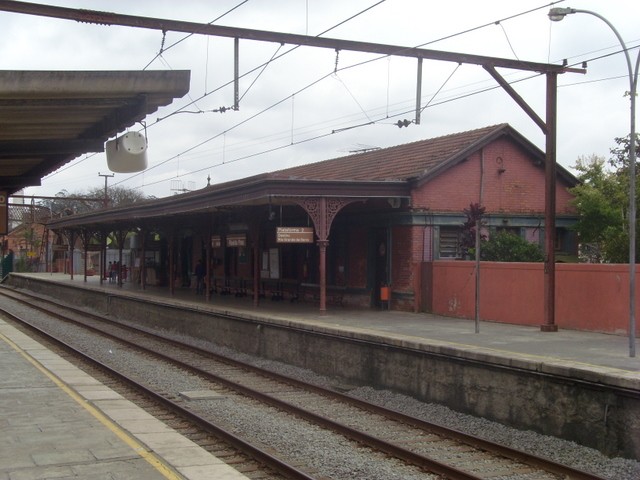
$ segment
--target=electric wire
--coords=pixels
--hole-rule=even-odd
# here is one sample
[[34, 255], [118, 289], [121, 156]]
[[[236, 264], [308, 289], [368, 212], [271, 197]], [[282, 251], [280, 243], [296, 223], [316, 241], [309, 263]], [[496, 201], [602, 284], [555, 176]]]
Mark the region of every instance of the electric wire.
[[[565, 0], [559, 0], [529, 10], [505, 17], [496, 21], [488, 23], [450, 35], [421, 44], [414, 48], [418, 48], [448, 39], [484, 28], [534, 12], [562, 2]], [[328, 32], [363, 13], [384, 2], [383, 0], [350, 17], [346, 20], [328, 29], [317, 35], [320, 36]], [[275, 60], [279, 59], [301, 46], [295, 46], [284, 52], [280, 55], [272, 58], [263, 64], [244, 74], [245, 76]], [[359, 66], [385, 58], [391, 55], [383, 55], [373, 59], [358, 63], [347, 68]], [[234, 81], [231, 81], [204, 95], [208, 95], [225, 87], [231, 84]], [[196, 148], [219, 136], [210, 137], [207, 141], [202, 142], [195, 146]], [[298, 94], [303, 90], [308, 88], [318, 82], [311, 82], [313, 83], [295, 93]], [[284, 99], [273, 104], [272, 108], [282, 103]], [[174, 158], [175, 156], [157, 165], [159, 166]], [[187, 153], [193, 150], [192, 147], [181, 153]], [[336, 68], [334, 74], [341, 70]], [[138, 176], [138, 174], [134, 174], [132, 178]], [[326, 75], [320, 78], [322, 79], [326, 78]], [[191, 104], [189, 104], [181, 108], [185, 108]], [[290, 98], [291, 94], [285, 98]], [[127, 179], [122, 180], [122, 182], [126, 181]], [[201, 96], [198, 100], [202, 98]]]
[[[265, 150], [231, 160], [224, 160], [221, 164], [210, 165], [188, 173], [193, 174], [213, 167], [224, 165], [270, 153], [292, 146], [298, 145], [323, 138], [334, 134], [377, 123], [389, 117], [388, 113], [382, 118], [371, 120], [367, 115], [368, 122], [343, 128], [334, 129], [329, 133], [317, 135], [312, 137]], [[271, 105], [235, 126], [188, 149], [163, 161], [155, 166], [150, 167], [147, 171], [160, 166], [170, 161], [181, 157], [208, 142], [244, 124], [290, 98], [289, 96]], [[497, 85], [480, 89], [435, 103], [431, 103], [460, 66], [459, 64], [445, 81], [438, 91], [434, 94], [422, 111], [428, 107], [434, 107], [501, 88]], [[621, 53], [624, 50], [620, 50], [588, 59], [589, 63]], [[333, 71], [296, 92], [299, 93], [332, 75]], [[540, 76], [542, 74], [534, 74], [508, 83], [514, 84]], [[166, 181], [166, 178], [158, 181], [145, 184], [134, 188], [140, 188], [144, 186], [151, 186]], [[125, 182], [145, 172], [141, 172], [114, 184], [114, 186]], [[392, 118], [405, 115], [413, 111], [408, 109], [392, 116]], [[589, 82], [604, 81], [622, 77], [609, 77], [601, 80], [594, 80]], [[637, 45], [627, 48], [633, 50], [640, 47]], [[343, 67], [343, 69], [352, 68], [359, 64]], [[578, 66], [582, 62], [577, 62], [568, 66]], [[561, 87], [570, 85], [559, 85]]]
[[[341, 133], [352, 129], [375, 124], [387, 119], [386, 115], [376, 120], [371, 120], [365, 123], [339, 129], [335, 129], [330, 132], [321, 134], [294, 142], [281, 145], [257, 152], [246, 155], [230, 160], [225, 160], [217, 164], [209, 165], [199, 169], [191, 171], [190, 174], [198, 173], [213, 168], [275, 152], [290, 147], [322, 139], [337, 133]], [[498, 85], [494, 85], [489, 87], [484, 88], [433, 103], [430, 103], [429, 107], [434, 107], [446, 104], [466, 98], [502, 88]], [[542, 76], [543, 74], [537, 73], [509, 82], [510, 85], [518, 83]], [[408, 109], [393, 116], [399, 117], [412, 112], [414, 110]], [[155, 182], [148, 183], [142, 186], [152, 186], [166, 181], [166, 178]], [[614, 53], [594, 58], [592, 61], [616, 54]], [[579, 66], [581, 62], [578, 62], [570, 66]], [[621, 77], [611, 77], [615, 79]], [[454, 70], [450, 76], [456, 71]], [[428, 107], [426, 105], [423, 110]], [[141, 188], [141, 186], [133, 188]], [[621, 53], [621, 50], [616, 53]], [[632, 48], [638, 48], [637, 46]]]
[[[172, 48], [181, 43], [189, 38], [195, 34], [191, 33], [184, 36], [169, 46], [164, 49], [164, 35], [162, 45], [160, 50], [152, 60], [147, 63], [147, 65], [142, 69], [145, 70], [157, 59], [161, 56], [163, 52], [168, 50]], [[248, 2], [250, 0], [244, 0], [238, 4], [208, 23], [210, 25], [218, 21], [230, 13], [234, 11], [240, 7]], [[162, 32], [164, 34], [167, 32]]]
[[[286, 56], [302, 46], [298, 45], [292, 47], [278, 55], [283, 45], [279, 47], [269, 60], [249, 70], [237, 78], [240, 79], [260, 70], [258, 76], [250, 85], [240, 98], [240, 100], [245, 97], [248, 92], [255, 83], [257, 79], [266, 69], [269, 66], [276, 61]], [[387, 0], [381, 0], [376, 3], [364, 9], [333, 26], [324, 30], [315, 36], [320, 37], [351, 20], [365, 13], [375, 7], [385, 2]], [[234, 83], [235, 79], [233, 79], [208, 92], [190, 103], [180, 108], [186, 108], [194, 104], [198, 101], [212, 94], [217, 92]], [[169, 115], [157, 121], [160, 121], [172, 115]]]
[[[451, 37], [464, 34], [490, 25], [494, 25], [498, 22], [494, 22], [487, 24], [457, 33], [457, 34], [447, 36], [440, 39], [434, 40], [423, 44], [419, 46], [422, 46], [427, 45], [435, 42], [440, 41], [443, 39], [451, 38]], [[201, 142], [186, 150], [177, 155], [174, 156], [167, 160], [161, 163], [163, 163], [163, 164], [172, 159], [178, 158], [179, 157], [195, 149], [214, 138], [216, 138], [222, 134], [219, 134], [203, 142]], [[506, 20], [535, 11], [536, 11], [547, 6], [553, 5], [565, 0], [563, 0], [556, 2], [552, 2], [542, 7], [540, 7], [523, 12], [506, 18], [501, 20], [502, 21]], [[499, 87], [492, 87], [494, 88], [479, 90], [481, 91], [471, 93], [471, 94], [458, 97], [455, 98], [457, 99], [462, 98], [466, 98], [467, 96], [485, 92], [485, 91], [494, 89]], [[267, 62], [260, 67], [257, 68], [263, 68], [263, 72], [267, 65], [273, 60], [273, 56], [272, 59]], [[239, 126], [245, 123], [249, 120], [254, 118], [258, 115], [254, 115], [254, 116], [238, 124], [237, 126]], [[177, 42], [166, 49], [173, 47], [174, 46], [188, 37], [188, 36]], [[283, 102], [281, 101], [273, 104], [272, 104], [271, 108], [276, 107], [279, 103]], [[68, 166], [70, 167], [65, 167], [65, 168], [56, 172], [54, 172], [54, 174], [72, 167], [72, 166]], [[77, 162], [73, 166], [77, 165], [79, 163], [89, 158], [87, 157], [78, 162]], [[256, 156], [260, 153], [256, 153], [258, 154], [248, 156], [243, 158], [249, 158], [255, 156]], [[128, 180], [134, 177], [130, 177], [118, 183], [121, 183]], [[314, 138], [321, 138], [327, 135], [320, 135], [316, 137]], [[320, 79], [318, 81], [322, 80], [328, 76], [327, 74]], [[335, 130], [331, 133], [335, 133], [339, 131], [344, 131], [342, 130]], [[245, 3], [247, 2], [245, 1], [238, 5], [236, 8]], [[334, 28], [336, 28], [337, 25], [326, 31], [322, 33], [324, 33]], [[440, 105], [442, 103], [440, 102], [437, 103], [432, 106]], [[289, 95], [286, 99], [291, 98], [292, 95]], [[346, 20], [338, 24], [339, 25], [343, 24]], [[443, 88], [441, 87], [436, 93], [436, 94]], [[298, 144], [303, 142], [295, 142], [295, 144]], [[382, 3], [382, 1], [375, 4], [377, 5], [381, 3]], [[368, 122], [368, 123], [364, 125], [368, 125], [372, 122]], [[229, 131], [230, 130], [226, 130], [223, 134]], [[368, 8], [373, 8], [374, 5]], [[318, 82], [317, 81], [312, 83], [314, 84]], [[263, 112], [269, 109], [266, 109], [261, 112]], [[357, 126], [352, 127], [357, 129]], [[152, 60], [153, 62], [157, 57]], [[276, 52], [277, 53], [273, 55], [275, 56], [278, 53]], [[380, 58], [383, 58], [387, 56], [384, 56]], [[453, 101], [453, 99], [451, 100], [447, 100], [449, 101]], [[526, 79], [531, 78], [530, 76]], [[361, 106], [361, 110], [365, 111], [363, 110]], [[593, 60], [588, 60], [591, 61], [595, 61]], [[367, 62], [362, 62], [365, 63], [369, 63]], [[285, 54], [287, 53], [289, 52], [285, 52]], [[422, 109], [426, 108], [426, 106]], [[184, 108], [186, 107], [182, 107], [180, 108]], [[304, 141], [308, 141], [310, 140], [306, 140]], [[352, 18], [354, 17], [349, 17]], [[505, 34], [506, 36], [506, 31]], [[508, 37], [507, 40], [508, 42]], [[296, 48], [298, 47], [293, 47]], [[614, 54], [609, 54], [612, 55]], [[357, 64], [360, 65], [362, 64]], [[208, 168], [210, 167], [205, 167]], [[49, 177], [44, 177], [47, 178]]]
[[[187, 35], [165, 48], [164, 45], [165, 36], [166, 32], [163, 32], [163, 38], [160, 51], [156, 55], [142, 70], [146, 70], [157, 58], [161, 56], [163, 52], [172, 48], [194, 35], [193, 33]], [[57, 174], [61, 173], [68, 169], [80, 164], [98, 154], [97, 153], [93, 153], [76, 162], [61, 169], [59, 169], [44, 177], [43, 180], [50, 178]], [[242, 2], [228, 10], [210, 22], [208, 24], [213, 24], [249, 1], [250, 0], [243, 0]], [[165, 58], [161, 59], [166, 62]]]
[[[405, 49], [400, 49], [398, 53], [415, 48], [419, 48], [472, 32], [509, 20], [564, 2], [566, 0], [559, 0], [550, 3], [491, 22], [452, 34], [420, 44], [414, 47], [408, 47]], [[196, 102], [232, 84], [235, 80], [230, 80], [189, 103], [181, 107], [176, 111], [164, 117], [157, 119], [156, 123], [165, 119], [192, 105]], [[252, 73], [287, 55], [300, 47], [299, 45], [291, 48], [281, 54], [271, 58], [270, 60], [259, 65], [241, 75], [239, 78], [243, 78]], [[352, 19], [383, 3], [386, 0], [381, 0], [375, 4], [353, 15], [346, 20], [325, 30], [317, 35], [318, 37], [325, 34], [343, 24], [348, 20]], [[358, 66], [377, 61], [381, 59], [390, 57], [392, 55], [383, 55], [370, 60], [356, 64]]]
[[[328, 77], [330, 75], [325, 75], [313, 82], [302, 89], [273, 104], [266, 109], [238, 124], [232, 128], [235, 128], [243, 124], [261, 114], [278, 105], [285, 101], [292, 96], [303, 91]], [[376, 3], [366, 8], [318, 34], [317, 36], [321, 36], [370, 10], [375, 7], [385, 2], [387, 0], [381, 0]], [[145, 172], [165, 164], [170, 161], [179, 157], [218, 137], [222, 134], [226, 134], [229, 130], [226, 131], [212, 137], [152, 167], [149, 167]], [[241, 78], [261, 68], [263, 69], [261, 73], [265, 71], [263, 70], [274, 61], [290, 53], [301, 46], [294, 46], [277, 57], [277, 50], [270, 60], [242, 75]], [[144, 172], [140, 172], [118, 182], [112, 185], [118, 185], [138, 176]], [[197, 101], [212, 93], [214, 91], [206, 93], [198, 99], [182, 107], [183, 108], [192, 105]], [[216, 91], [231, 84], [233, 80], [214, 90]], [[179, 113], [180, 109], [172, 114]], [[168, 118], [168, 116], [161, 118], [163, 119]]]
[[336, 71], [333, 76], [343, 87], [360, 109], [362, 112], [367, 118], [367, 119], [371, 121], [366, 111], [346, 84], [340, 77]]
[[517, 60], [520, 60], [517, 54], [516, 53], [504, 26], [502, 22], [496, 22], [496, 25], [500, 26], [508, 44], [514, 56]]

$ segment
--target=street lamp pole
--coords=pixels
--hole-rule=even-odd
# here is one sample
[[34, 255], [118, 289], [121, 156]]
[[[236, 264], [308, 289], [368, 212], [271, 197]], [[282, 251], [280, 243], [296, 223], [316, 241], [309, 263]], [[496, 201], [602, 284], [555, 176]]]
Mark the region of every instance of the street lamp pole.
[[633, 68], [628, 48], [616, 28], [604, 17], [594, 11], [570, 8], [551, 8], [548, 15], [551, 21], [561, 21], [567, 14], [582, 13], [590, 14], [604, 21], [615, 34], [623, 49], [627, 64], [630, 87], [629, 91], [630, 101], [630, 128], [629, 151], [629, 265], [630, 310], [629, 315], [629, 357], [635, 357], [635, 337], [636, 323], [635, 314], [636, 296], [635, 292], [636, 274], [636, 136], [635, 115], [638, 73], [640, 62], [640, 51], [634, 68]]

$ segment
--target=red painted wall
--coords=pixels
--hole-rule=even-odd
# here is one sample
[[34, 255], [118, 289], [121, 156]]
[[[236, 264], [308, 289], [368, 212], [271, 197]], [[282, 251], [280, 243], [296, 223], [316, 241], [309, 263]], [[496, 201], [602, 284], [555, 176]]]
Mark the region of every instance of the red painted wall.
[[[621, 334], [628, 334], [629, 304], [629, 270], [626, 264], [556, 264], [556, 324], [561, 328]], [[538, 326], [544, 323], [544, 276], [542, 263], [510, 263], [482, 262], [480, 272], [480, 316], [482, 320], [514, 324]], [[432, 289], [430, 293], [434, 314], [466, 318], [475, 318], [475, 262], [461, 261], [434, 261], [432, 265]], [[636, 297], [640, 299], [640, 287], [636, 285]], [[640, 318], [640, 309], [637, 304], [636, 318]], [[640, 334], [640, 325], [638, 325], [636, 334]]]

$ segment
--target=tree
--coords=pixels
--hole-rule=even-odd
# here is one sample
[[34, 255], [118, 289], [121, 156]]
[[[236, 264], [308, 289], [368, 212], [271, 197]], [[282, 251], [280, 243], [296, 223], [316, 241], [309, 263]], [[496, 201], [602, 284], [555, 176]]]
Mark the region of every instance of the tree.
[[511, 262], [540, 262], [544, 261], [544, 255], [542, 250], [539, 245], [527, 241], [518, 235], [505, 231], [498, 231], [490, 236], [488, 240], [482, 243], [481, 252], [482, 260], [488, 261]]
[[466, 219], [462, 226], [460, 242], [461, 251], [465, 257], [475, 255], [476, 243], [476, 233], [481, 233], [478, 237], [480, 244], [480, 259], [488, 261], [509, 262], [540, 262], [544, 260], [543, 252], [539, 246], [526, 241], [519, 236], [505, 231], [499, 231], [488, 237], [482, 231], [485, 224], [483, 219], [486, 208], [477, 203], [471, 203], [469, 207], [463, 210]]
[[628, 226], [629, 184], [628, 165], [629, 137], [615, 139], [617, 147], [610, 149], [612, 156], [607, 162], [604, 158], [595, 156], [579, 158], [574, 167], [579, 173], [580, 184], [570, 190], [575, 197], [573, 202], [579, 214], [579, 219], [573, 228], [579, 234], [581, 255], [583, 259], [593, 262], [620, 263], [628, 263], [629, 253]]
[[[54, 199], [46, 199], [39, 203], [51, 210], [53, 216], [62, 216], [81, 213], [86, 213], [104, 208], [104, 189], [100, 187], [96, 187], [86, 192], [70, 192], [63, 190], [57, 193]], [[129, 205], [152, 197], [145, 197], [143, 193], [138, 190], [119, 186], [108, 187], [109, 207], [115, 207]]]
[[463, 256], [474, 255], [476, 246], [476, 230], [480, 227], [480, 241], [486, 240], [486, 236], [482, 232], [483, 223], [482, 218], [486, 210], [486, 207], [482, 207], [479, 203], [471, 203], [468, 209], [464, 209], [463, 211], [466, 216], [466, 221], [462, 226], [462, 230], [460, 242], [461, 250]]
[[[109, 187], [107, 191], [109, 200], [109, 206], [112, 207], [130, 205], [141, 201], [147, 199], [141, 191], [116, 185], [116, 186]], [[88, 191], [88, 196], [103, 199], [104, 197], [104, 189], [100, 187], [96, 187]]]

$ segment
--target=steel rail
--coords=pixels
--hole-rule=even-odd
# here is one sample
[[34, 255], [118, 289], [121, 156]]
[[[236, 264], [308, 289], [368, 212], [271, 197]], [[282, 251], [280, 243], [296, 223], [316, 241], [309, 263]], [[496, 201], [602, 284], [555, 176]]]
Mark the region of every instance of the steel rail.
[[[330, 429], [346, 437], [426, 470], [431, 473], [442, 475], [451, 480], [482, 480], [482, 478], [425, 456], [420, 455], [398, 446], [387, 442], [363, 432], [273, 397], [269, 395], [201, 369], [181, 360], [100, 329], [66, 317], [62, 314], [50, 311], [42, 307], [29, 305], [61, 320], [77, 324], [81, 327], [118, 342], [131, 348], [171, 363], [181, 368], [195, 373], [244, 395], [304, 419], [322, 427]], [[103, 366], [111, 372], [111, 368], [86, 354], [78, 352], [100, 366]], [[73, 347], [62, 342], [65, 346], [76, 351]], [[25, 319], [19, 321], [31, 325]], [[141, 332], [146, 335], [154, 336], [148, 332]], [[124, 379], [128, 378], [123, 374], [118, 373]], [[135, 380], [130, 380], [132, 384], [136, 385]], [[0, 311], [5, 311], [1, 306]]]
[[[180, 348], [186, 348], [224, 363], [239, 368], [328, 397], [334, 398], [362, 409], [408, 425], [450, 438], [482, 450], [485, 450], [568, 479], [585, 480], [603, 480], [601, 477], [518, 450], [446, 427], [421, 420], [391, 409], [370, 403], [349, 395], [305, 382], [214, 353], [210, 351], [169, 338], [161, 336], [78, 309], [36, 296], [31, 297], [84, 315], [89, 315], [102, 322], [110, 322], [123, 329], [147, 336], [158, 338]], [[291, 404], [206, 371], [174, 358], [131, 342], [118, 336], [31, 304], [25, 300], [25, 304], [54, 315], [66, 321], [71, 321], [102, 335], [107, 335], [134, 348], [142, 350], [151, 355], [163, 358], [168, 358], [183, 368], [194, 371], [241, 393], [328, 428], [421, 467], [453, 479], [464, 479], [481, 478], [467, 472], [448, 466], [428, 457], [423, 456], [384, 441], [363, 432], [325, 418]], [[21, 295], [32, 296], [21, 291]]]
[[63, 341], [0, 306], [0, 312], [7, 317], [20, 324], [25, 326], [43, 336], [49, 341], [78, 356], [84, 361], [115, 377], [120, 381], [126, 384], [196, 425], [202, 429], [228, 443], [260, 463], [289, 478], [297, 480], [317, 480], [317, 478], [310, 475], [283, 461], [264, 450], [249, 443], [227, 430], [214, 424], [197, 414], [185, 408], [133, 379]]

